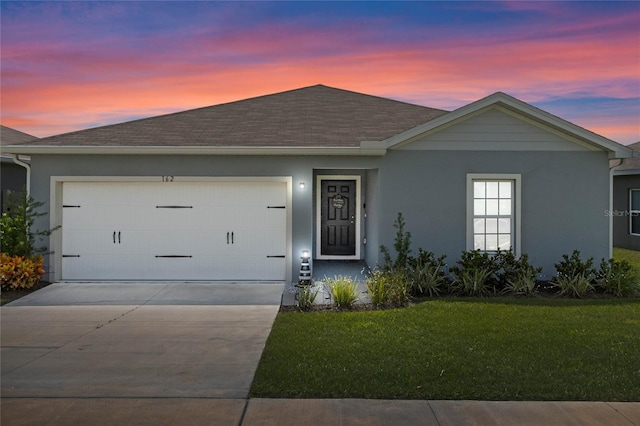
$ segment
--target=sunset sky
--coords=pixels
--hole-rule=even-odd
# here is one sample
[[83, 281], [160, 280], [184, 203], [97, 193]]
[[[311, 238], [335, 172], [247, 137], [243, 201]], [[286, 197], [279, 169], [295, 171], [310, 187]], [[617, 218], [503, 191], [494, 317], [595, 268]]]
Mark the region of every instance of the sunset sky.
[[132, 2], [18, 2], [1, 0], [1, 123], [39, 137], [241, 99], [318, 84], [381, 96], [432, 107], [452, 110], [500, 90], [622, 144], [640, 141], [640, 2], [271, 2]]

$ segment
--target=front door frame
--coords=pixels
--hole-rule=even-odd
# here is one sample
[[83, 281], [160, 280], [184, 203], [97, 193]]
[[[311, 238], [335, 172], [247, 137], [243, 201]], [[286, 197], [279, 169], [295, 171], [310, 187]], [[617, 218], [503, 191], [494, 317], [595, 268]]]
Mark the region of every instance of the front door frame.
[[[324, 260], [359, 260], [361, 257], [361, 186], [361, 175], [316, 175], [316, 248], [315, 259]], [[321, 189], [323, 180], [342, 180], [355, 181], [356, 187], [356, 192], [355, 237], [355, 255], [322, 255], [322, 240], [321, 236], [322, 230], [321, 218], [322, 208], [322, 193]]]

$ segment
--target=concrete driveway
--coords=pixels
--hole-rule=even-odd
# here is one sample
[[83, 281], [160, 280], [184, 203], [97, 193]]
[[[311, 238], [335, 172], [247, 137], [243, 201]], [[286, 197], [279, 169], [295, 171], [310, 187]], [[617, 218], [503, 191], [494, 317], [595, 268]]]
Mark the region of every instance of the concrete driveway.
[[[63, 283], [54, 284], [1, 308], [1, 324], [2, 424], [13, 424], [10, 417], [11, 407], [28, 405], [28, 398], [69, 398], [86, 400], [90, 398], [195, 398], [246, 399], [263, 349], [280, 304], [284, 284], [270, 283]], [[240, 413], [245, 404], [238, 400]]]

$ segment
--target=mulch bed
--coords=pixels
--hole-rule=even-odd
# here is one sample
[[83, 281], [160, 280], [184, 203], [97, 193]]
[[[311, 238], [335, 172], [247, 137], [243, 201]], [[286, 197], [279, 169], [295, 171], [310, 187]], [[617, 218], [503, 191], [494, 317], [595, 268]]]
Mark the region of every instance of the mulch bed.
[[47, 286], [52, 283], [45, 281], [40, 281], [35, 285], [31, 288], [27, 289], [12, 289], [8, 290], [2, 289], [1, 296], [1, 304], [3, 305], [14, 301], [18, 299], [43, 288]]

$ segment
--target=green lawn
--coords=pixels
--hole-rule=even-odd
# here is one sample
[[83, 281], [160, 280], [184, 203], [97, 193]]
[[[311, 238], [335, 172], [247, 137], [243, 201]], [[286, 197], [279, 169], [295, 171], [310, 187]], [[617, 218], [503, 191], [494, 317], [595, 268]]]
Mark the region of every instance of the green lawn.
[[540, 298], [454, 299], [428, 301], [409, 308], [380, 311], [345, 312], [279, 313], [260, 362], [250, 393], [251, 397], [429, 399], [516, 400], [581, 400], [640, 401], [640, 299], [614, 299], [580, 300]]

